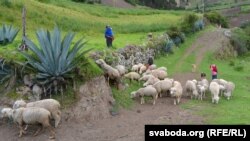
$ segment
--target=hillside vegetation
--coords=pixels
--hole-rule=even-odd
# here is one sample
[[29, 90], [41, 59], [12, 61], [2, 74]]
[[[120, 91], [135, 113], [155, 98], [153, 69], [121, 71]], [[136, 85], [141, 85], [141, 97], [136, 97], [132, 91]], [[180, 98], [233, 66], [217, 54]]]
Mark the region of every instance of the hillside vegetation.
[[[132, 43], [139, 43], [142, 38], [146, 36], [145, 32], [146, 33], [151, 32], [162, 32], [166, 30], [170, 25], [179, 23], [183, 12], [167, 11], [154, 10], [146, 9], [121, 9], [95, 4], [97, 5], [91, 5], [73, 2], [69, 0], [53, 0], [42, 2], [42, 0], [14, 0], [6, 2], [2, 1], [0, 7], [0, 24], [6, 23], [10, 24], [10, 23], [17, 27], [21, 28], [22, 20], [21, 15], [22, 7], [25, 5], [27, 9], [27, 28], [28, 36], [32, 38], [35, 33], [34, 31], [40, 28], [51, 29], [56, 25], [65, 32], [70, 31], [78, 32], [78, 36], [84, 36], [89, 41], [88, 46], [99, 49], [105, 47], [103, 33], [107, 24], [111, 25], [114, 31], [117, 40], [113, 43], [117, 47], [123, 47], [127, 44]], [[19, 32], [17, 40], [20, 40], [21, 36]]]

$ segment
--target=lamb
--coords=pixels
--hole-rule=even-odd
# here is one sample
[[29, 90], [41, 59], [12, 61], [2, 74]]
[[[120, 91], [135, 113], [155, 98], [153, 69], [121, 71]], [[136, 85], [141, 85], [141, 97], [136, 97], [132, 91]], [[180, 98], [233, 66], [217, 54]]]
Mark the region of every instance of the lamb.
[[208, 90], [209, 84], [208, 80], [204, 78], [205, 79], [201, 79], [203, 80], [197, 82], [197, 89], [201, 97], [200, 98], [202, 101], [202, 97], [205, 97], [205, 95]]
[[7, 116], [10, 120], [12, 118], [12, 114], [13, 110], [12, 108], [3, 108], [1, 111], [1, 118], [6, 118]]
[[198, 98], [198, 93], [196, 85], [196, 82], [198, 81], [194, 80], [188, 80], [185, 85], [185, 89], [188, 97], [190, 94], [190, 96], [192, 100], [193, 96], [196, 98]]
[[152, 85], [160, 81], [159, 79], [153, 76], [149, 78], [143, 85], [145, 87], [149, 85]]
[[54, 120], [55, 118], [55, 127], [57, 127], [61, 119], [60, 103], [56, 100], [52, 99], [46, 99], [37, 101], [33, 102], [27, 103], [25, 101], [21, 100], [17, 100], [13, 105], [13, 109], [16, 109], [22, 107], [38, 107], [43, 108], [49, 111], [51, 114], [53, 118]]
[[224, 96], [228, 98], [226, 99], [229, 100], [232, 95], [232, 91], [233, 92], [235, 88], [235, 84], [233, 82], [229, 81], [228, 81], [225, 87], [225, 89]]
[[134, 98], [139, 96], [141, 99], [141, 104], [144, 104], [145, 103], [144, 98], [144, 96], [149, 96], [153, 97], [153, 105], [155, 105], [155, 101], [156, 101], [158, 95], [156, 90], [153, 86], [152, 88], [152, 85], [150, 85], [144, 88], [141, 88], [136, 91], [131, 92], [131, 98]]
[[173, 86], [170, 90], [170, 93], [173, 98], [174, 96], [174, 105], [181, 103], [180, 102], [181, 97], [183, 92], [183, 89], [180, 82], [176, 81], [175, 80]]
[[122, 76], [126, 73], [126, 68], [122, 65], [118, 65], [115, 67], [119, 72], [121, 77]]
[[206, 89], [205, 86], [201, 85], [197, 85], [197, 89], [199, 96], [198, 94], [198, 99], [203, 100], [203, 96], [204, 98], [205, 96]]
[[225, 86], [227, 85], [227, 81], [223, 79], [213, 79], [212, 82], [215, 82], [219, 84], [220, 86], [220, 93], [218, 94], [222, 95], [225, 91]]
[[159, 96], [160, 97], [162, 97], [162, 93], [165, 92], [167, 92], [173, 85], [173, 81], [174, 83], [173, 79], [164, 79], [166, 80], [162, 80], [154, 84], [153, 87], [156, 89]]
[[22, 134], [26, 132], [24, 131], [23, 127], [23, 123], [28, 124], [26, 125], [33, 124], [42, 124], [42, 128], [40, 128], [35, 132], [34, 136], [36, 136], [40, 131], [44, 129], [44, 127], [49, 129], [51, 133], [50, 139], [51, 139], [55, 138], [55, 133], [53, 130], [53, 129], [50, 124], [49, 120], [51, 116], [51, 113], [47, 110], [43, 108], [35, 107], [30, 107], [26, 108], [20, 107], [22, 108], [14, 109], [13, 112], [12, 117], [14, 122], [16, 122], [19, 126], [19, 137], [22, 137]]
[[131, 80], [139, 80], [140, 79], [140, 75], [138, 73], [134, 72], [130, 72], [124, 75], [125, 78], [129, 78], [130, 80], [131, 83]]
[[214, 103], [218, 104], [219, 100], [219, 96], [220, 88], [219, 84], [215, 82], [211, 82], [209, 88], [210, 91], [212, 96], [212, 103]]
[[118, 70], [114, 68], [107, 64], [106, 63], [103, 59], [100, 59], [96, 60], [96, 63], [101, 67], [105, 74], [106, 76], [107, 74], [108, 83], [109, 81], [109, 79], [113, 79], [118, 81], [116, 82], [119, 82], [121, 76]]

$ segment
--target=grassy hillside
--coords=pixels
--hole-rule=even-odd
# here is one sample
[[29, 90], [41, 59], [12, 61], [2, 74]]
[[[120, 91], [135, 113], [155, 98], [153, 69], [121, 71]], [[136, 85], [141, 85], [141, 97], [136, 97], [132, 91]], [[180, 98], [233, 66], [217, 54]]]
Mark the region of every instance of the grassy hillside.
[[[174, 24], [178, 24], [184, 12], [165, 11], [144, 9], [120, 9], [106, 6], [98, 5], [90, 5], [72, 2], [69, 0], [52, 0], [43, 3], [36, 0], [12, 0], [7, 3], [2, 1], [1, 0], [0, 11], [0, 24], [5, 23], [13, 24], [17, 27], [21, 28], [21, 16], [22, 6], [25, 5], [27, 9], [27, 30], [29, 38], [34, 38], [35, 31], [40, 28], [52, 29], [57, 24], [62, 30], [66, 32], [71, 31], [77, 32], [79, 37], [84, 36], [89, 41], [88, 46], [98, 49], [105, 47], [105, 43], [103, 33], [105, 29], [105, 25], [110, 24], [113, 28], [116, 39], [114, 43], [114, 47], [123, 47], [127, 44], [134, 43], [140, 43], [143, 38], [145, 38], [148, 32], [164, 32], [170, 25]], [[21, 40], [21, 33], [19, 33], [17, 40]]]

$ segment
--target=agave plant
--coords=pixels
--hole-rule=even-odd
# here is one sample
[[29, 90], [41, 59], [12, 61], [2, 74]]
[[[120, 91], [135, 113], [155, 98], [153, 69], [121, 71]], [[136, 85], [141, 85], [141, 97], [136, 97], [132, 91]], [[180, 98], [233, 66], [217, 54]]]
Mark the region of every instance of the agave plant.
[[86, 43], [81, 39], [76, 42], [72, 47], [71, 45], [74, 37], [74, 33], [68, 33], [61, 41], [61, 33], [59, 29], [55, 26], [53, 33], [42, 29], [36, 32], [37, 38], [39, 42], [39, 47], [32, 41], [25, 37], [24, 38], [25, 43], [26, 43], [33, 54], [30, 54], [26, 52], [20, 52], [28, 61], [31, 66], [38, 71], [37, 78], [39, 80], [41, 80], [42, 84], [51, 92], [53, 89], [56, 93], [60, 90], [57, 88], [61, 88], [62, 91], [62, 87], [65, 83], [67, 78], [69, 78], [72, 71], [77, 65], [79, 62], [79, 58], [87, 52], [88, 50], [83, 51], [84, 44]]
[[6, 25], [4, 24], [0, 29], [0, 44], [5, 45], [10, 43], [13, 42], [13, 41], [17, 35], [19, 31], [20, 30], [15, 28], [11, 25]]
[[11, 75], [11, 70], [9, 66], [5, 64], [5, 60], [1, 58], [0, 59], [0, 84], [1, 84], [7, 80]]

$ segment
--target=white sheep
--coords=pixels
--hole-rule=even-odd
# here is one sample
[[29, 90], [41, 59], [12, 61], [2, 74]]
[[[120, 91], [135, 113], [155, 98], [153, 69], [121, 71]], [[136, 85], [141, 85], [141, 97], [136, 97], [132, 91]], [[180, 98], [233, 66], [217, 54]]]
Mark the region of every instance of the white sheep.
[[114, 68], [107, 64], [106, 63], [103, 59], [100, 59], [96, 60], [96, 62], [101, 68], [108, 77], [108, 81], [109, 83], [109, 79], [113, 79], [119, 81], [121, 76], [118, 70]]
[[216, 82], [211, 82], [209, 88], [209, 89], [211, 93], [212, 99], [212, 103], [214, 103], [218, 104], [219, 100], [219, 96], [220, 88], [219, 84]]
[[148, 68], [144, 65], [143, 64], [140, 68], [139, 73], [140, 74], [144, 73], [147, 69]]
[[131, 71], [138, 72], [140, 71], [141, 66], [143, 66], [143, 64], [139, 63], [140, 64], [133, 65], [131, 69]]
[[131, 92], [131, 98], [140, 97], [141, 99], [141, 104], [144, 104], [145, 103], [144, 98], [144, 96], [151, 96], [153, 99], [153, 105], [155, 105], [155, 101], [156, 101], [158, 95], [156, 89], [150, 85], [144, 88], [141, 88], [136, 91]]
[[42, 128], [40, 128], [35, 132], [34, 136], [36, 136], [44, 127], [49, 129], [51, 133], [50, 139], [56, 138], [55, 137], [55, 133], [53, 129], [50, 124], [49, 120], [51, 116], [51, 113], [47, 110], [43, 108], [35, 107], [30, 107], [26, 108], [20, 107], [22, 108], [14, 109], [12, 115], [13, 121], [19, 125], [19, 137], [22, 137], [22, 134], [26, 132], [24, 131], [23, 127], [23, 124], [28, 124], [26, 125], [35, 124], [42, 124]]
[[130, 79], [130, 83], [131, 81], [132, 80], [139, 80], [140, 79], [140, 75], [136, 72], [130, 72], [126, 74], [125, 73], [124, 77]]
[[197, 89], [199, 96], [198, 94], [198, 99], [203, 100], [203, 96], [204, 98], [205, 96], [206, 89], [205, 86], [201, 85], [197, 85]]
[[145, 75], [140, 78], [139, 81], [146, 81], [151, 77], [155, 77], [153, 75], [149, 74], [150, 75]]
[[180, 102], [181, 97], [183, 92], [183, 89], [180, 82], [176, 81], [174, 81], [173, 86], [170, 90], [170, 93], [173, 98], [174, 96], [174, 105], [181, 103]]
[[46, 109], [50, 112], [51, 112], [52, 116], [55, 121], [55, 127], [57, 127], [60, 122], [61, 118], [60, 104], [57, 100], [51, 99], [45, 99], [37, 101], [28, 103], [24, 102], [26, 101], [21, 100], [17, 100], [13, 105], [13, 109], [16, 109], [22, 107], [38, 107]]
[[185, 89], [188, 97], [189, 96], [190, 96], [192, 100], [193, 96], [195, 97], [193, 98], [198, 98], [199, 94], [198, 95], [197, 86], [196, 88], [197, 81], [195, 80], [187, 80], [186, 84], [185, 85]]
[[125, 67], [126, 66], [121, 65], [118, 65], [114, 67], [119, 71], [121, 77], [122, 76], [127, 72], [127, 71]]
[[153, 70], [157, 69], [157, 68], [156, 64], [153, 64], [149, 66], [147, 70]]
[[10, 120], [12, 118], [12, 114], [13, 110], [12, 108], [3, 108], [1, 111], [1, 118], [6, 118], [7, 116]]
[[156, 70], [147, 71], [145, 74], [145, 75], [150, 74], [156, 77], [161, 80], [162, 80], [167, 77], [167, 72], [165, 71], [156, 69]]
[[173, 81], [174, 83], [173, 79], [164, 79], [166, 80], [162, 80], [154, 84], [153, 85], [154, 88], [156, 89], [159, 96], [160, 97], [162, 97], [162, 93], [167, 92], [173, 85]]
[[159, 79], [153, 76], [149, 78], [143, 85], [145, 87], [149, 85], [152, 85], [160, 81]]
[[235, 88], [235, 84], [233, 82], [229, 81], [228, 81], [225, 87], [225, 89], [224, 96], [228, 98], [226, 99], [229, 100], [232, 95], [232, 91], [233, 92]]
[[167, 72], [167, 68], [165, 67], [160, 67], [158, 68], [157, 69], [157, 70], [161, 70]]

